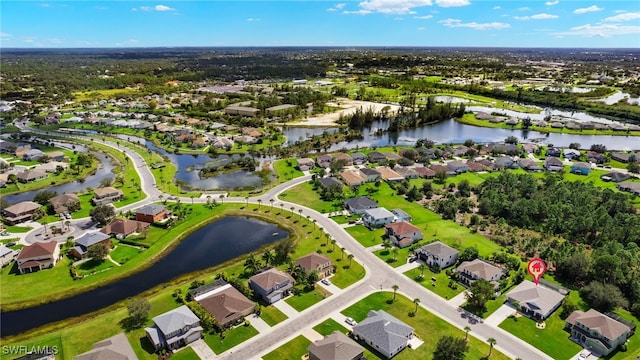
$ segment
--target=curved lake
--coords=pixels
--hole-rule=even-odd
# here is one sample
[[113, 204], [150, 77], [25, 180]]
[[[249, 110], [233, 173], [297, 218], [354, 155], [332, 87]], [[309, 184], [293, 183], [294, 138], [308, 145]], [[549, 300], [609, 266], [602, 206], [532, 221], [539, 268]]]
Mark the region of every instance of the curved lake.
[[[51, 186], [43, 189], [8, 195], [3, 196], [3, 198], [12, 204], [18, 203], [24, 201], [32, 201], [38, 192], [44, 190], [54, 191], [58, 194], [69, 193], [75, 193], [82, 192], [89, 187], [96, 188], [100, 187], [101, 180], [107, 177], [116, 178], [112, 171], [114, 166], [108, 157], [100, 153], [93, 152], [92, 154], [98, 158], [99, 164], [95, 173], [84, 178], [84, 182], [75, 181], [56, 186]], [[87, 151], [87, 149], [76, 145], [76, 150], [81, 151]]]
[[[343, 149], [352, 149], [358, 147], [405, 145], [412, 146], [419, 139], [430, 139], [438, 143], [463, 143], [467, 138], [479, 143], [499, 142], [510, 136], [514, 136], [523, 142], [537, 140], [547, 144], [552, 144], [556, 146], [567, 147], [572, 143], [580, 143], [582, 148], [589, 148], [594, 144], [602, 144], [612, 150], [640, 150], [640, 137], [626, 136], [596, 135], [580, 135], [556, 133], [542, 133], [530, 130], [518, 130], [480, 127], [463, 124], [452, 119], [414, 129], [408, 129], [393, 133], [385, 133], [375, 136], [374, 131], [379, 128], [385, 130], [388, 126], [388, 121], [374, 122], [371, 128], [363, 130], [363, 139], [334, 144], [329, 150], [336, 151]], [[287, 144], [293, 144], [301, 138], [306, 138], [310, 134], [320, 134], [325, 130], [336, 131], [336, 129], [309, 128], [293, 127], [289, 128], [285, 127], [282, 131], [287, 138]]]
[[65, 299], [27, 309], [0, 313], [0, 320], [2, 326], [0, 336], [3, 337], [17, 334], [46, 324], [97, 311], [114, 303], [136, 295], [181, 275], [211, 267], [258, 249], [263, 246], [289, 236], [288, 232], [281, 229], [273, 224], [249, 217], [229, 216], [211, 223], [195, 231], [177, 245], [171, 252], [148, 268], [132, 275], [99, 288]]

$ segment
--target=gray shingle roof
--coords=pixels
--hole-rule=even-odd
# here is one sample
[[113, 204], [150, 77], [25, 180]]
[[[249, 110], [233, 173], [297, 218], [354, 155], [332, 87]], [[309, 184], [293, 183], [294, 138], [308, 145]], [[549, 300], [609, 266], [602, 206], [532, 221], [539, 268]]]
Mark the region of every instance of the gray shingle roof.
[[314, 355], [316, 359], [325, 360], [352, 360], [364, 352], [364, 348], [339, 331], [335, 331], [324, 338], [313, 343], [308, 347], [309, 353]]
[[532, 310], [540, 313], [544, 315], [552, 310], [563, 300], [564, 296], [558, 292], [540, 285], [535, 285], [532, 281], [525, 280], [507, 294], [507, 298], [517, 301], [522, 307], [526, 307]]
[[406, 344], [409, 336], [413, 333], [413, 328], [382, 310], [375, 311], [373, 310], [368, 313], [367, 318], [353, 328], [354, 333], [367, 339], [375, 344], [387, 353], [391, 353]]
[[153, 318], [153, 321], [163, 334], [170, 334], [195, 323], [199, 322], [199, 318], [185, 305], [182, 306]]
[[378, 206], [376, 202], [365, 196], [358, 196], [360, 197], [356, 197], [346, 200], [344, 204], [354, 209], [369, 209], [374, 208]]
[[368, 214], [368, 215], [375, 219], [382, 219], [392, 217], [394, 217], [393, 213], [384, 208], [379, 207], [377, 208], [369, 209], [364, 212]]
[[145, 215], [155, 215], [165, 210], [165, 206], [156, 204], [149, 204], [135, 211], [137, 213]]
[[454, 255], [458, 254], [458, 250], [455, 249], [439, 241], [437, 241], [432, 243], [425, 245], [419, 248], [418, 251], [431, 254], [436, 255], [442, 258], [447, 258]]
[[87, 248], [95, 244], [110, 238], [110, 236], [100, 232], [94, 232], [92, 233], [87, 233], [79, 238], [75, 240], [75, 243], [84, 247]]

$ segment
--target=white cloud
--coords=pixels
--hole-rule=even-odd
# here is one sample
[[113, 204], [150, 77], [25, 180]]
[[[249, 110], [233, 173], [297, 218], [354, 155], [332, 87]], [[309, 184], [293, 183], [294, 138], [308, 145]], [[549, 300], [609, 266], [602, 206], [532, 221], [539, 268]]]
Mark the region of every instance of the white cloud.
[[260, 19], [258, 18], [247, 18], [246, 21], [249, 22], [253, 22], [260, 21]]
[[343, 11], [343, 14], [350, 14], [361, 15], [365, 15], [373, 13], [373, 11], [367, 10], [358, 10], [356, 11]]
[[557, 5], [559, 2], [559, 0], [554, 0], [556, 1], [549, 1], [545, 2], [545, 5], [550, 6]]
[[123, 42], [117, 43], [114, 45], [121, 46], [131, 45], [135, 45], [139, 44], [139, 40], [134, 39], [130, 39]]
[[47, 8], [52, 7], [52, 5], [48, 3], [41, 3], [40, 6], [43, 7]]
[[604, 21], [613, 22], [622, 22], [640, 19], [640, 12], [627, 12], [625, 13], [621, 13], [617, 15], [605, 18]]
[[335, 7], [337, 9], [341, 9], [345, 7], [346, 5], [346, 3], [338, 3], [340, 4], [336, 4]]
[[515, 16], [514, 18], [517, 20], [538, 20], [551, 19], [555, 19], [559, 17], [556, 15], [544, 13], [540, 13], [530, 16]]
[[496, 10], [498, 10], [502, 8], [499, 6], [495, 6], [491, 9]]
[[424, 27], [418, 27], [417, 30], [422, 31], [426, 30], [425, 29]]
[[[367, 0], [359, 3], [360, 8], [368, 13], [361, 12], [360, 14], [376, 13], [393, 14], [416, 14], [412, 9], [432, 5], [432, 0]], [[358, 13], [356, 12], [345, 12], [346, 13]]]
[[153, 9], [150, 7], [146, 6], [142, 6], [141, 5], [140, 10], [145, 11], [150, 11]]
[[326, 11], [333, 12], [337, 11], [337, 9], [335, 8], [327, 8]]
[[458, 7], [470, 5], [470, 1], [468, 0], [435, 0], [437, 5], [441, 7], [447, 8], [448, 7]]
[[572, 27], [569, 31], [557, 33], [556, 35], [563, 36], [578, 36], [593, 37], [597, 36], [606, 38], [618, 35], [640, 34], [640, 26], [636, 25], [605, 24], [598, 24], [594, 25], [588, 24], [578, 26], [576, 27]]
[[423, 19], [425, 20], [433, 18], [433, 15], [425, 15], [423, 16], [414, 16], [415, 19]]
[[12, 36], [12, 34], [4, 32], [0, 32], [0, 39], [6, 40], [7, 39], [11, 38]]
[[477, 30], [502, 29], [510, 27], [510, 24], [506, 23], [497, 22], [483, 23], [469, 22], [471, 23], [464, 23], [458, 19], [453, 19], [449, 18], [449, 19], [438, 21], [442, 24], [447, 27], [454, 28], [471, 28]]
[[73, 42], [78, 45], [90, 46], [93, 45], [97, 45], [101, 44], [99, 42], [95, 42], [83, 40], [77, 40]]
[[175, 9], [165, 5], [156, 5], [154, 9], [157, 11], [174, 11]]
[[528, 7], [521, 7], [517, 9], [520, 11], [531, 11], [532, 9]]
[[604, 9], [602, 8], [601, 8], [596, 5], [594, 5], [584, 8], [579, 8], [575, 10], [574, 11], [575, 14], [583, 14], [587, 13], [600, 11]]

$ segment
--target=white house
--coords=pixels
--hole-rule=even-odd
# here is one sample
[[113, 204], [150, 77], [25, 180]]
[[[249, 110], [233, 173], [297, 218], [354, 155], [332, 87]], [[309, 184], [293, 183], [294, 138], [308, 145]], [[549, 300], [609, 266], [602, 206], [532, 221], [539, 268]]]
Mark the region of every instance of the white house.
[[426, 265], [433, 266], [438, 266], [441, 270], [455, 264], [457, 260], [459, 251], [439, 241], [437, 241], [420, 247], [415, 251], [418, 258], [425, 262]]
[[394, 221], [394, 214], [384, 208], [378, 207], [379, 208], [368, 209], [364, 211], [363, 217], [363, 221], [366, 226], [371, 227], [378, 227], [383, 226], [390, 223]]

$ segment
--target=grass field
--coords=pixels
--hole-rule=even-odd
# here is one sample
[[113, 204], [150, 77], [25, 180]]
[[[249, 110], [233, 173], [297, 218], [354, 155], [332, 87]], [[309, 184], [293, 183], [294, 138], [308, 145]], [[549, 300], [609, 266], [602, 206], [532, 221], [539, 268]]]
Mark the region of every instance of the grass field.
[[[410, 270], [403, 274], [414, 280], [427, 289], [435, 293], [445, 299], [450, 299], [463, 292], [466, 288], [454, 281], [455, 289], [448, 286], [450, 281], [444, 270], [437, 273], [432, 272], [429, 267], [425, 267], [423, 275], [421, 278], [421, 272], [418, 268]], [[431, 279], [433, 278], [437, 279], [434, 281]]]
[[119, 244], [116, 248], [111, 251], [109, 255], [112, 259], [120, 264], [124, 264], [125, 263], [139, 254], [143, 251], [135, 247], [124, 244]]
[[128, 88], [124, 88], [122, 89], [108, 89], [96, 90], [81, 92], [76, 92], [72, 93], [72, 94], [77, 102], [88, 101], [102, 100], [103, 99], [135, 97], [141, 93], [138, 89]]
[[268, 305], [270, 306], [265, 306], [261, 308], [260, 318], [266, 322], [270, 326], [274, 326], [283, 321], [289, 318], [277, 308], [272, 305]]
[[329, 318], [321, 323], [313, 327], [314, 330], [324, 336], [328, 335], [335, 331], [338, 331], [345, 334], [349, 331], [346, 328], [334, 320]]
[[171, 357], [171, 359], [176, 360], [199, 360], [200, 358], [191, 347], [186, 347], [174, 353]]
[[314, 305], [319, 302], [331, 295], [330, 293], [319, 286], [316, 286], [315, 290], [308, 292], [302, 292], [297, 295], [293, 295], [285, 300], [287, 303], [299, 312], [303, 311], [309, 307]]
[[[419, 306], [417, 314], [412, 318], [408, 314], [416, 309], [412, 301], [401, 295], [397, 295], [396, 301], [390, 304], [386, 302], [394, 297], [392, 292], [378, 292], [371, 295], [342, 311], [344, 315], [348, 316], [359, 322], [365, 319], [369, 310], [383, 310], [414, 328], [414, 333], [425, 342], [416, 349], [406, 349], [393, 358], [401, 360], [422, 360], [431, 359], [438, 339], [445, 335], [464, 338], [465, 334], [462, 330], [458, 329]], [[489, 351], [489, 346], [474, 337], [473, 332], [469, 332], [469, 349], [465, 359], [485, 359]], [[494, 348], [491, 359], [509, 359]]]
[[267, 354], [262, 357], [263, 360], [300, 360], [303, 355], [307, 354], [307, 349], [311, 342], [305, 336], [300, 335], [290, 341]]
[[205, 334], [204, 341], [216, 354], [220, 354], [254, 336], [258, 334], [257, 330], [251, 326], [240, 325], [224, 332], [224, 338], [217, 334]]

